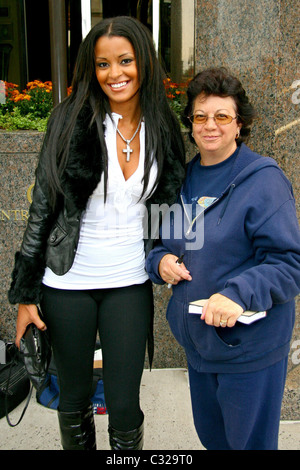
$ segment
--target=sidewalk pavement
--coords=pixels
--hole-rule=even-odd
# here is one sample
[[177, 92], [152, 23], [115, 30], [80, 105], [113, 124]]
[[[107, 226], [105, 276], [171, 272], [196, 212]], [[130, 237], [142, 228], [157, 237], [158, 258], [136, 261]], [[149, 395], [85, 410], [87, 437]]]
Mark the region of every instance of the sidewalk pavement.
[[[186, 450], [204, 450], [199, 441], [193, 425], [189, 392], [187, 371], [183, 369], [155, 369], [151, 371], [144, 370], [141, 389], [141, 405], [145, 415], [145, 437], [144, 450]], [[31, 401], [22, 422], [15, 428], [9, 427], [5, 417], [0, 420], [0, 450], [61, 450], [57, 417], [57, 413], [38, 404], [33, 393]], [[282, 421], [280, 427], [279, 450], [300, 450], [300, 421]], [[95, 415], [97, 434], [97, 450], [109, 450], [107, 431], [107, 415]], [[16, 408], [10, 415], [11, 421], [15, 424], [24, 406], [24, 402]]]

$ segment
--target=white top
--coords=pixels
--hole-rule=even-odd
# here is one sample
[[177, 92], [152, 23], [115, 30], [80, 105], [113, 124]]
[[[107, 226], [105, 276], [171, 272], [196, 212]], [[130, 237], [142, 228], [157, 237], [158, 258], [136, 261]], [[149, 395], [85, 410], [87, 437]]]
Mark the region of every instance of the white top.
[[102, 178], [89, 200], [82, 219], [79, 242], [73, 265], [65, 275], [59, 276], [53, 273], [50, 268], [46, 268], [43, 283], [51, 287], [66, 289], [93, 289], [100, 288], [121, 287], [145, 282], [148, 278], [145, 268], [143, 221], [146, 214], [145, 202], [154, 184], [157, 173], [156, 159], [151, 169], [148, 187], [141, 201], [140, 197], [143, 189], [143, 184], [145, 152], [145, 131], [144, 122], [142, 122], [140, 132], [140, 154], [138, 168], [129, 179], [125, 179], [118, 160], [116, 130], [119, 120], [123, 117], [113, 112], [112, 119], [107, 115], [105, 121], [105, 139], [108, 151], [108, 172], [107, 195], [106, 203], [104, 205], [104, 182]]

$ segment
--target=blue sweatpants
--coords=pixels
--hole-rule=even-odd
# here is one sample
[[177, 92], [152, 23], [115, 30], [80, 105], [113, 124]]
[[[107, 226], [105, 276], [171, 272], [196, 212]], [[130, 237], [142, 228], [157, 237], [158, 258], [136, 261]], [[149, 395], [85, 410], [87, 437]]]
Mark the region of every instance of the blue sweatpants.
[[278, 437], [281, 408], [287, 369], [287, 358], [265, 369], [249, 373], [200, 373], [196, 371], [189, 365], [189, 375], [194, 424], [202, 445], [208, 450], [278, 450]]

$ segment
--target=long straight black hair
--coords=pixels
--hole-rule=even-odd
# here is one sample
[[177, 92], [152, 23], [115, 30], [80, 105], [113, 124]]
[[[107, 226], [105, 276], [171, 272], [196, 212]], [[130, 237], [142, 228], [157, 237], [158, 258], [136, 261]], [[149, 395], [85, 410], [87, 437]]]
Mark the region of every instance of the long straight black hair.
[[75, 67], [72, 84], [72, 93], [54, 111], [49, 121], [49, 127], [47, 139], [47, 146], [49, 158], [48, 167], [49, 188], [54, 204], [59, 193], [64, 194], [61, 185], [61, 177], [66, 166], [68, 158], [70, 142], [77, 118], [81, 110], [87, 103], [92, 110], [91, 126], [96, 121], [104, 163], [105, 191], [107, 186], [107, 151], [104, 138], [103, 123], [106, 114], [111, 112], [108, 98], [102, 90], [97, 80], [95, 70], [95, 44], [101, 36], [120, 36], [126, 38], [132, 45], [135, 52], [140, 86], [139, 92], [141, 112], [145, 122], [146, 136], [146, 151], [143, 194], [149, 181], [149, 172], [155, 156], [158, 166], [158, 173], [155, 187], [161, 176], [166, 155], [171, 154], [184, 165], [184, 146], [182, 140], [179, 123], [168, 105], [163, 80], [163, 73], [155, 52], [152, 36], [146, 27], [134, 18], [121, 16], [103, 20], [93, 27], [80, 46]]

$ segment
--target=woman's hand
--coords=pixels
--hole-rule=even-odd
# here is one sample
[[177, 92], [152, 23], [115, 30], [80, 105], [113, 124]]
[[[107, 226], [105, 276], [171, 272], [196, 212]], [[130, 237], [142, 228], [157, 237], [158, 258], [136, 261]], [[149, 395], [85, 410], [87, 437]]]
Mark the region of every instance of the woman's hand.
[[32, 304], [31, 305], [19, 304], [18, 315], [17, 319], [15, 343], [19, 349], [20, 345], [20, 341], [25, 332], [26, 328], [30, 323], [34, 323], [40, 330], [44, 331], [47, 329], [46, 325], [40, 318], [38, 314], [37, 306]]
[[215, 326], [216, 327], [233, 327], [235, 324], [238, 318], [244, 311], [242, 307], [238, 304], [226, 297], [218, 293], [211, 296], [206, 303], [203, 308], [203, 312], [200, 319], [205, 320], [206, 324]]
[[178, 264], [176, 262], [178, 257], [172, 254], [166, 254], [161, 260], [159, 266], [159, 273], [161, 277], [166, 283], [176, 285], [181, 281], [184, 280], [192, 281], [192, 278], [189, 272], [185, 267], [184, 263]]

